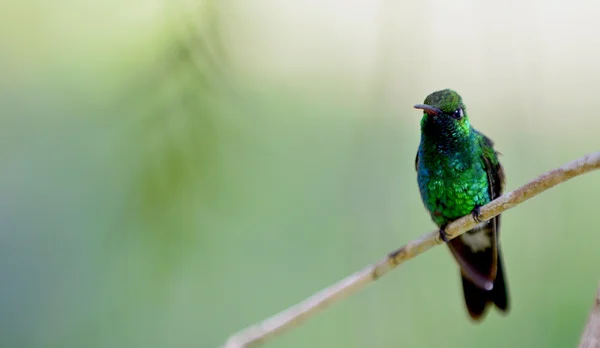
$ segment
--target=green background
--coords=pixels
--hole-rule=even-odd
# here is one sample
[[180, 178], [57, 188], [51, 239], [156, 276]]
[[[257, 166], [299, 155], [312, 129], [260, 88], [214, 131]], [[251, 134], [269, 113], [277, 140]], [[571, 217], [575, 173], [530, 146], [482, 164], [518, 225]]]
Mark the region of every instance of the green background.
[[[0, 347], [218, 347], [232, 333], [277, 312], [377, 260], [401, 245], [435, 228], [418, 196], [414, 158], [419, 139], [420, 113], [410, 107], [432, 91], [449, 87], [463, 94], [473, 125], [496, 141], [511, 190], [550, 169], [598, 149], [600, 68], [598, 5], [578, 0], [563, 4], [536, 1], [488, 4], [471, 1], [381, 2], [229, 0], [211, 3], [204, 0], [171, 2], [130, 0], [125, 2], [8, 2], [0, 5], [0, 161]], [[445, 247], [436, 248], [402, 266], [363, 291], [335, 305], [294, 330], [269, 342], [265, 347], [574, 347], [579, 341], [600, 278], [597, 218], [600, 176], [594, 173], [567, 182], [504, 214], [502, 241], [512, 306], [507, 318], [492, 310], [482, 325], [472, 325], [464, 309], [457, 267]]]

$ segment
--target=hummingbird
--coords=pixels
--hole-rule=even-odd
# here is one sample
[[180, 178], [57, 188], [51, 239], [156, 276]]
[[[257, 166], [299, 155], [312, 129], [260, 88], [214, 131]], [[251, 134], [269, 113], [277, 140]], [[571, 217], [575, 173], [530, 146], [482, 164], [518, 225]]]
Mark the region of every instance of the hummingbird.
[[[440, 237], [448, 246], [460, 269], [465, 303], [470, 317], [477, 323], [485, 317], [488, 307], [492, 304], [504, 313], [508, 311], [508, 297], [499, 244], [500, 215], [486, 221], [480, 220], [480, 207], [488, 203], [501, 195], [504, 187], [505, 176], [492, 140], [471, 126], [466, 107], [458, 93], [447, 88], [428, 95], [423, 104], [414, 105], [414, 108], [424, 110], [421, 122], [421, 138], [415, 161], [417, 180], [422, 200], [433, 221], [439, 228]], [[445, 229], [447, 224], [470, 213], [478, 224], [471, 230], [449, 241]]]

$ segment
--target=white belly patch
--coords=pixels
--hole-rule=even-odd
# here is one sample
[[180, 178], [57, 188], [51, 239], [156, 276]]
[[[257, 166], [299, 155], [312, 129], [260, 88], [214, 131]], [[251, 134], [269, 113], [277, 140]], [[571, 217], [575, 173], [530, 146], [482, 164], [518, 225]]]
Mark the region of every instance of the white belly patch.
[[472, 232], [463, 234], [460, 237], [463, 243], [469, 247], [473, 253], [484, 251], [492, 246], [491, 236], [487, 235], [486, 231], [482, 228], [488, 225], [487, 221], [478, 224], [473, 230]]

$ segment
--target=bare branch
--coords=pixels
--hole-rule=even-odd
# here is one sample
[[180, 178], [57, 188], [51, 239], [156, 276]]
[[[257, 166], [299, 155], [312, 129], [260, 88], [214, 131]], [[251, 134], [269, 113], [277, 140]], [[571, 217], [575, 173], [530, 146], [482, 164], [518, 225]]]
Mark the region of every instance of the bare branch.
[[582, 337], [579, 348], [600, 348], [600, 286], [596, 294], [595, 300], [584, 331]]
[[[302, 323], [330, 305], [341, 300], [362, 289], [402, 263], [420, 254], [441, 243], [438, 231], [433, 231], [409, 243], [388, 255], [377, 263], [367, 266], [362, 270], [317, 293], [301, 302], [263, 321], [245, 329], [231, 336], [225, 344], [225, 348], [251, 347], [265, 342], [276, 335]], [[543, 174], [525, 185], [511, 192], [505, 194], [481, 208], [481, 220], [488, 220], [558, 184], [590, 171], [600, 168], [600, 151], [583, 157]], [[449, 224], [446, 229], [450, 239], [458, 236], [474, 227], [476, 223], [470, 214]]]

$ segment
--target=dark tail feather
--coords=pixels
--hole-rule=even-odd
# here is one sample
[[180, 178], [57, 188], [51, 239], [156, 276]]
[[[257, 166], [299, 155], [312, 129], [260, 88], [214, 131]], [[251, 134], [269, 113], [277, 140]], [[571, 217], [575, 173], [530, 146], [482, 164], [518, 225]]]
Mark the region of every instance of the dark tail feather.
[[497, 274], [496, 278], [494, 282], [494, 287], [492, 290], [492, 301], [496, 306], [499, 309], [503, 312], [508, 312], [509, 308], [508, 287], [505, 281], [504, 271], [502, 259], [500, 252], [498, 249], [498, 263]]
[[494, 303], [502, 312], [507, 312], [509, 307], [507, 287], [505, 282], [504, 273], [501, 256], [498, 254], [497, 272], [494, 284], [493, 289], [488, 291], [478, 287], [467, 278], [461, 274], [462, 278], [464, 296], [466, 305], [472, 320], [479, 321], [483, 319], [489, 303]]

